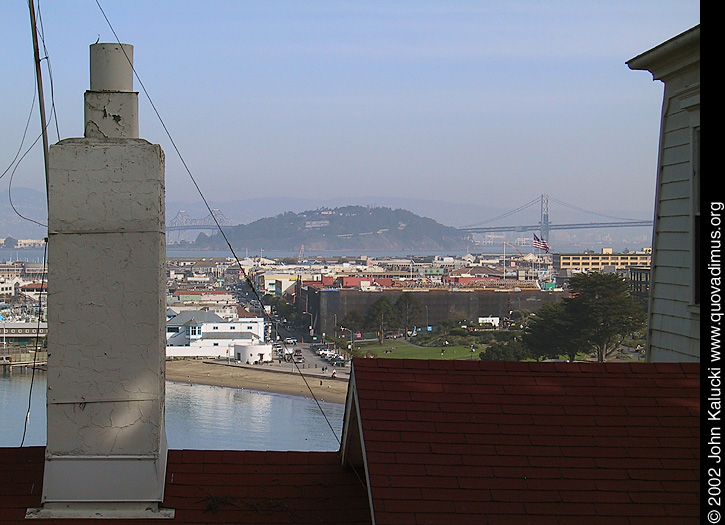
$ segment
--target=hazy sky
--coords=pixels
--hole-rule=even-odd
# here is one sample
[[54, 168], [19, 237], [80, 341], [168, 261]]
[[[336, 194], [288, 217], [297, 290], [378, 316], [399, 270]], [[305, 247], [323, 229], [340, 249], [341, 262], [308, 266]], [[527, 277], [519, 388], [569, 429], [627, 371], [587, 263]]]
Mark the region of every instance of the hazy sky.
[[[327, 199], [347, 195], [446, 200], [455, 203], [489, 203], [512, 209], [544, 194], [593, 210], [652, 210], [663, 85], [646, 72], [630, 70], [624, 62], [701, 22], [697, 0], [533, 1], [197, 1], [98, 0], [121, 41], [134, 45], [136, 70], [206, 198], [215, 201], [277, 196]], [[53, 99], [47, 67], [43, 66], [47, 112], [54, 102], [61, 139], [83, 135], [83, 93], [89, 86], [88, 45], [116, 40], [95, 0], [40, 1], [39, 8], [52, 77]], [[0, 99], [2, 123], [0, 170], [9, 165], [18, 149], [36, 88], [29, 11], [25, 0], [2, 0]], [[167, 200], [199, 201], [199, 197], [137, 81], [139, 91], [141, 137], [163, 146], [167, 159]], [[15, 171], [13, 185], [44, 189], [40, 142]], [[40, 128], [36, 102], [25, 146], [38, 136]], [[0, 198], [7, 199], [7, 174], [0, 182]], [[58, 141], [55, 120], [50, 125], [50, 143]]]

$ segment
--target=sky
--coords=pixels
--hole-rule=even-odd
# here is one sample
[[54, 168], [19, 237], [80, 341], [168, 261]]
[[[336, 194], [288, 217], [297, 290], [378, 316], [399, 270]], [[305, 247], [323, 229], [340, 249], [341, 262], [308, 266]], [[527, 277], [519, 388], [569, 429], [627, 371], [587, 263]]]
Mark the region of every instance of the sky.
[[[140, 109], [140, 137], [161, 145], [166, 153], [166, 200], [201, 201], [184, 162], [207, 200], [216, 203], [257, 198], [344, 200], [347, 196], [449, 201], [452, 206], [484, 203], [511, 210], [544, 194], [589, 210], [623, 210], [628, 218], [652, 216], [663, 84], [644, 71], [631, 71], [624, 62], [700, 23], [700, 3], [692, 0], [532, 1], [239, 1], [36, 0], [35, 8], [42, 31], [43, 81], [50, 142], [83, 135], [83, 93], [89, 88], [89, 44], [119, 41], [133, 45]], [[0, 170], [5, 170], [40, 134], [29, 10], [25, 0], [0, 0], [2, 10], [0, 96]], [[43, 158], [40, 142], [0, 180], [0, 198], [7, 199], [7, 185], [44, 190]], [[26, 139], [20, 143], [32, 107]]]

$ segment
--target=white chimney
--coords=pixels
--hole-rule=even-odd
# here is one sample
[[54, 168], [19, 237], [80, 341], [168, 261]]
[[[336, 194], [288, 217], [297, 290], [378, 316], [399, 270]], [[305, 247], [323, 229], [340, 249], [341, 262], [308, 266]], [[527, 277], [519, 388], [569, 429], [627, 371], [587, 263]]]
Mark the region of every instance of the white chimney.
[[138, 117], [138, 94], [133, 91], [133, 47], [128, 44], [95, 44], [90, 46], [90, 89], [85, 94], [85, 129], [84, 133], [86, 138], [139, 138]]
[[41, 509], [28, 509], [27, 518], [156, 518], [173, 517], [173, 511], [159, 508], [164, 495], [167, 448], [164, 421], [165, 383], [165, 278], [164, 155], [161, 147], [138, 138], [138, 94], [133, 92], [132, 45], [103, 43], [91, 45], [91, 89], [85, 93], [85, 138], [64, 139], [49, 148], [49, 223], [47, 447]]

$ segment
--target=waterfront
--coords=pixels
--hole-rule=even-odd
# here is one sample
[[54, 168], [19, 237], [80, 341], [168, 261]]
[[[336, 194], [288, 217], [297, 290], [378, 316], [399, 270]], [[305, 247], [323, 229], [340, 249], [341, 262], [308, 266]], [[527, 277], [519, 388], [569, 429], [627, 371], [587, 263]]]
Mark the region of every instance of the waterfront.
[[[213, 386], [167, 382], [166, 395], [166, 417], [167, 437], [170, 449], [267, 450], [331, 451], [340, 449], [338, 441], [341, 435], [344, 405], [333, 403], [320, 403], [330, 423], [328, 424], [314, 400], [302, 397]], [[24, 423], [30, 397], [30, 414], [24, 446], [46, 445], [46, 377], [44, 372], [36, 372], [30, 396], [32, 370], [17, 370], [0, 375], [0, 447], [18, 447], [23, 439]]]
[[[38, 263], [43, 263], [44, 249], [38, 248], [12, 249], [0, 248], [0, 261], [20, 261]], [[196, 250], [180, 249], [170, 244], [166, 251], [167, 258], [221, 258], [232, 257], [231, 250]], [[379, 257], [405, 257], [413, 255], [424, 256], [460, 256], [465, 255], [467, 251], [432, 251], [428, 250], [419, 252], [403, 251], [365, 251], [364, 255]], [[355, 250], [315, 251], [310, 250], [306, 251], [306, 258], [313, 259], [317, 257], [356, 257], [364, 254]], [[297, 257], [300, 251], [290, 250], [286, 251], [264, 250], [262, 254], [265, 258], [279, 259]], [[247, 257], [254, 258], [260, 258], [260, 251], [248, 252], [242, 249], [235, 253], [241, 260]], [[486, 246], [477, 249], [477, 253], [495, 253], [501, 251], [501, 247]]]

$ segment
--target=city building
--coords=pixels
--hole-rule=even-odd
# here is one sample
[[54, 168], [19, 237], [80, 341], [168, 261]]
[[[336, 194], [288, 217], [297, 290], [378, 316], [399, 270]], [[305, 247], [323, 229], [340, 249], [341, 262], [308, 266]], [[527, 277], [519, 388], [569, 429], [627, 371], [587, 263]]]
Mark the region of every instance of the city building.
[[615, 253], [610, 250], [605, 249], [600, 253], [556, 253], [552, 255], [554, 271], [559, 272], [565, 270], [588, 271], [600, 271], [607, 268], [616, 269], [620, 269], [635, 266], [649, 266], [651, 263], [651, 254], [647, 253]]
[[[124, 228], [141, 219], [132, 209], [145, 186], [138, 181], [118, 211], [122, 223], [90, 233], [72, 230], [81, 242], [61, 237], [72, 232], [52, 230], [58, 238], [53, 243], [72, 264], [60, 265], [52, 275], [55, 310], [50, 320], [59, 376], [48, 391], [48, 446], [0, 449], [0, 492], [8, 496], [0, 507], [0, 522], [27, 523], [27, 518], [112, 518], [121, 506], [121, 521], [144, 517], [189, 523], [408, 523], [696, 523], [700, 522], [700, 367], [695, 363], [522, 363], [467, 361], [362, 359], [354, 360], [339, 452], [302, 452], [166, 450], [163, 423], [163, 361], [158, 343], [163, 317], [163, 274], [159, 248], [162, 227], [131, 234], [136, 242], [129, 242]], [[153, 286], [144, 288], [136, 273], [92, 271], [129, 259]], [[100, 259], [107, 248], [113, 255], [86, 267], [80, 247], [92, 241]], [[97, 465], [54, 471], [49, 462], [69, 463], [85, 457]], [[136, 399], [119, 398], [140, 382], [144, 385]], [[49, 488], [61, 493], [60, 505], [48, 505]], [[53, 228], [69, 218], [53, 207]], [[689, 325], [675, 322], [671, 332], [689, 334]], [[130, 410], [119, 402], [136, 407], [131, 421], [117, 421]], [[87, 212], [82, 206], [59, 207], [66, 213]], [[137, 141], [103, 141], [103, 145], [128, 146]], [[152, 441], [137, 451], [132, 446], [150, 435]], [[53, 198], [73, 197], [74, 192], [56, 191]], [[84, 224], [75, 217], [64, 225], [76, 228]], [[112, 362], [99, 348], [114, 352]], [[87, 328], [108, 327], [108, 334]], [[157, 195], [145, 205], [164, 201]], [[450, 293], [473, 297], [474, 291]], [[153, 213], [163, 222], [162, 208]], [[155, 469], [142, 468], [151, 459]], [[109, 96], [101, 90], [91, 97]], [[133, 500], [127, 494], [141, 491]], [[111, 324], [120, 317], [128, 322]], [[115, 302], [100, 309], [105, 300]]]
[[420, 306], [420, 315], [417, 326], [424, 326], [437, 323], [455, 317], [474, 320], [484, 317], [506, 318], [514, 310], [538, 311], [545, 303], [559, 301], [569, 293], [561, 290], [547, 290], [518, 288], [510, 287], [506, 289], [488, 288], [449, 289], [445, 288], [421, 288], [415, 289], [389, 288], [365, 290], [357, 288], [318, 288], [314, 286], [300, 287], [300, 310], [310, 314], [315, 334], [332, 334], [341, 321], [352, 311], [364, 314], [371, 305], [382, 297], [386, 297], [391, 303], [395, 303], [403, 293], [412, 293]]
[[20, 288], [23, 284], [23, 280], [18, 277], [14, 277], [10, 278], [0, 278], [0, 296], [4, 299], [10, 298], [18, 295]]
[[630, 285], [630, 291], [633, 298], [642, 305], [644, 311], [647, 311], [649, 306], [650, 284], [650, 274], [651, 268], [647, 266], [635, 266], [627, 268], [627, 278]]
[[7, 320], [0, 314], [0, 345], [6, 347], [9, 345], [16, 345], [24, 347], [31, 347], [37, 343], [40, 348], [44, 348], [47, 334], [47, 323], [40, 321], [29, 321]]
[[[253, 362], [258, 360], [267, 361], [272, 360], [271, 345], [265, 344], [265, 322], [263, 318], [249, 317], [233, 321], [227, 321], [214, 312], [203, 310], [189, 310], [173, 315], [169, 311], [167, 316], [166, 341], [166, 357], [229, 357], [234, 358], [240, 353], [244, 353], [244, 361], [248, 359], [250, 351], [254, 356]], [[249, 351], [235, 350], [235, 346], [256, 347]]]

